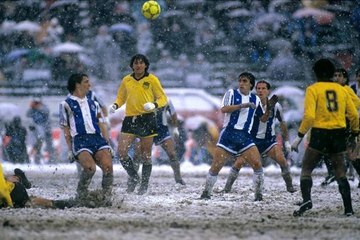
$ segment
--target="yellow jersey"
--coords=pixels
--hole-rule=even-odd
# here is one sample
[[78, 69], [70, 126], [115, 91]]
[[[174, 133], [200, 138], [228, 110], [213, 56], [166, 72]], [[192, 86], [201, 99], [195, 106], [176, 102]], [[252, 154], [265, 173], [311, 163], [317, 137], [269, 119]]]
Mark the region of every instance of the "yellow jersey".
[[358, 109], [359, 111], [360, 107], [360, 99], [355, 93], [353, 89], [347, 85], [344, 86], [344, 87], [350, 96], [350, 97], [352, 100], [357, 110]]
[[304, 105], [304, 116], [299, 129], [299, 133], [306, 134], [310, 128], [331, 129], [346, 128], [346, 122], [345, 117], [347, 116], [350, 122], [350, 127], [353, 132], [358, 132], [359, 128], [359, 119], [357, 111], [353, 102], [345, 88], [339, 84], [334, 82], [318, 82], [313, 84], [306, 89]]
[[11, 192], [14, 188], [14, 183], [6, 181], [3, 172], [2, 165], [0, 162], [0, 206], [4, 205], [9, 207], [13, 207], [12, 199], [11, 198], [10, 194]]
[[141, 115], [148, 112], [144, 110], [143, 105], [148, 102], [156, 102], [159, 108], [164, 107], [168, 101], [164, 91], [159, 80], [154, 74], [146, 73], [144, 77], [138, 80], [135, 79], [132, 74], [125, 76], [122, 81], [118, 90], [116, 99], [115, 103], [117, 104], [119, 108], [126, 103], [125, 116], [134, 116]]

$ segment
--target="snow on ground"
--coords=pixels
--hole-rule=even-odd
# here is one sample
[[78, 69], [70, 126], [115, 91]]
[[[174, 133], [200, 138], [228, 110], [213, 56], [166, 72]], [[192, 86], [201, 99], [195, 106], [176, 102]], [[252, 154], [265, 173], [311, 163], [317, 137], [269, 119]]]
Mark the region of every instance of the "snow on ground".
[[[320, 184], [326, 173], [325, 169], [317, 169], [314, 173], [313, 208], [302, 217], [294, 218], [291, 213], [298, 207], [294, 204], [302, 198], [299, 191], [293, 194], [287, 193], [278, 167], [270, 166], [265, 169], [265, 187], [264, 202], [253, 202], [254, 196], [252, 189], [252, 169], [243, 168], [232, 192], [227, 194], [215, 193], [211, 200], [199, 200], [209, 166], [193, 166], [188, 163], [182, 164], [184, 179], [188, 185], [184, 189], [174, 184], [171, 167], [167, 166], [154, 166], [149, 192], [143, 196], [125, 193], [126, 185], [126, 173], [120, 165], [114, 165], [115, 173], [113, 206], [106, 208], [74, 208], [62, 210], [54, 209], [0, 209], [0, 239], [6, 240], [11, 239], [78, 239], [185, 239], [255, 239], [259, 240], [276, 239], [359, 239], [360, 233], [360, 191], [357, 187], [358, 181], [350, 182], [352, 193], [355, 215], [351, 217], [344, 217], [341, 198], [335, 183], [326, 187], [321, 187]], [[3, 163], [5, 173], [11, 173], [15, 167], [21, 167], [26, 173], [33, 184], [33, 188], [29, 190], [29, 194], [54, 199], [68, 198], [74, 196], [77, 182], [76, 166], [71, 164], [51, 165], [15, 165]], [[220, 190], [224, 185], [229, 168], [225, 167], [220, 173], [215, 187]], [[94, 189], [100, 188], [101, 174], [99, 168], [89, 188]], [[295, 187], [299, 188], [300, 168], [292, 168]]]

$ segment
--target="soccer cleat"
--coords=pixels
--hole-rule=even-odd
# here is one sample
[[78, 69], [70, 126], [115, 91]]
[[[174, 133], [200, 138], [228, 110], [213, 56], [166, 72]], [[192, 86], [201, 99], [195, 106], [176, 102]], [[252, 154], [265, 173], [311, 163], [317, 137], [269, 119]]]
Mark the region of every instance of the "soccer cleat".
[[137, 175], [134, 177], [129, 177], [127, 183], [127, 188], [126, 192], [129, 193], [135, 192], [134, 191], [136, 187], [136, 186], [140, 180], [139, 176]]
[[345, 211], [345, 213], [344, 213], [346, 217], [349, 217], [354, 215], [354, 212], [352, 211], [347, 211], [349, 212]]
[[184, 186], [187, 184], [181, 179], [176, 181], [177, 184], [180, 184]]
[[210, 200], [211, 198], [211, 196], [208, 191], [203, 191], [203, 192], [200, 197], [200, 199], [206, 200]]
[[140, 186], [139, 190], [138, 191], [138, 195], [143, 195], [147, 192], [148, 188], [148, 183], [142, 183]]
[[15, 169], [14, 170], [14, 174], [19, 178], [20, 184], [21, 182], [26, 189], [30, 189], [31, 187], [31, 183], [27, 178], [25, 174], [21, 169], [17, 168]]
[[288, 192], [293, 193], [297, 191], [292, 185], [291, 186], [287, 186], [286, 188]]
[[295, 210], [293, 214], [294, 217], [302, 216], [304, 212], [312, 208], [312, 201], [310, 200], [301, 204], [299, 210]]
[[334, 175], [328, 175], [325, 179], [321, 184], [321, 186], [326, 186], [330, 184], [336, 180]]
[[253, 201], [262, 201], [263, 199], [263, 197], [261, 193], [255, 193], [255, 200]]

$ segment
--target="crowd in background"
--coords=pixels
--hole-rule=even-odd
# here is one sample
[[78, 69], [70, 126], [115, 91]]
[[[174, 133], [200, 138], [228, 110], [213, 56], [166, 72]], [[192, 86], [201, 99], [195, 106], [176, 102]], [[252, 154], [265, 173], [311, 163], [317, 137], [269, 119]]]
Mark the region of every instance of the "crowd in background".
[[[245, 70], [254, 72], [258, 80], [268, 80], [273, 86], [291, 84], [304, 88], [313, 80], [311, 65], [318, 57], [327, 57], [336, 60], [339, 67], [344, 67], [350, 74], [350, 81], [354, 79], [355, 71], [360, 65], [359, 35], [360, 31], [360, 5], [357, 1], [325, 0], [321, 1], [259, 0], [225, 1], [199, 0], [159, 0], [162, 10], [160, 17], [151, 21], [144, 18], [140, 10], [144, 0], [121, 0], [115, 1], [83, 0], [17, 0], [19, 1], [0, 1], [0, 94], [16, 94], [24, 89], [23, 95], [33, 95], [32, 88], [38, 88], [37, 93], [65, 95], [67, 78], [73, 73], [82, 72], [88, 73], [95, 88], [116, 89], [124, 75], [131, 72], [128, 64], [130, 57], [136, 53], [144, 53], [151, 61], [150, 72], [155, 72], [164, 87], [179, 87], [202, 88], [211, 93], [219, 96], [232, 85], [240, 72]], [[2, 136], [7, 130], [21, 146], [27, 136], [43, 136], [38, 138], [33, 137], [30, 158], [38, 163], [42, 145], [36, 143], [47, 141], [45, 145], [52, 152], [48, 133], [38, 134], [36, 125], [32, 124], [27, 131], [12, 131], [12, 126], [1, 130]], [[20, 119], [14, 119], [13, 125], [18, 127], [22, 124]], [[206, 155], [200, 151], [192, 155]], [[50, 162], [56, 156], [48, 156]]]
[[[274, 81], [288, 81], [305, 83], [311, 81], [309, 67], [313, 60], [321, 56], [331, 57], [352, 73], [359, 63], [359, 48], [360, 4], [356, 1], [300, 1], [278, 0], [254, 1], [245, 0], [235, 1], [188, 0], [184, 1], [159, 0], [162, 10], [160, 17], [154, 21], [145, 20], [140, 11], [143, 0], [130, 1], [48, 0], [21, 0], [19, 1], [2, 1], [0, 11], [0, 60], [0, 82], [4, 84], [37, 84], [62, 85], [69, 74], [80, 71], [85, 71], [101, 82], [109, 83], [116, 82], [129, 70], [127, 62], [130, 56], [138, 52], [145, 54], [152, 60], [151, 70], [156, 72], [165, 87], [186, 87], [199, 86], [215, 94], [221, 94], [240, 70], [246, 69], [256, 72], [258, 77]], [[71, 43], [64, 47], [63, 43]]]

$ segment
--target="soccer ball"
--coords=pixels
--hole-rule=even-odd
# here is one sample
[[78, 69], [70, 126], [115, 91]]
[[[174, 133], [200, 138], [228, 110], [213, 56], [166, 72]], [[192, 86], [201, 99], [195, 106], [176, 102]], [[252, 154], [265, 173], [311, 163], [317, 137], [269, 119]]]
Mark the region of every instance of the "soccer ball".
[[159, 16], [161, 12], [161, 8], [159, 4], [156, 1], [150, 0], [144, 3], [142, 7], [142, 13], [144, 17], [151, 20], [155, 19]]

